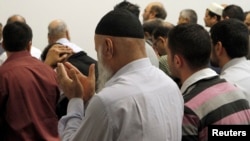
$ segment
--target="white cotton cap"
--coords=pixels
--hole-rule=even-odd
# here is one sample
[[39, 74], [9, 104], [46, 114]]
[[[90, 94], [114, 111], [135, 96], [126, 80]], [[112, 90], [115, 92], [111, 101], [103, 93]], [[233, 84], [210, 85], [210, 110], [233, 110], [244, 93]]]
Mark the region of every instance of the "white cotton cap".
[[222, 16], [222, 14], [224, 7], [219, 4], [213, 2], [213, 3], [210, 4], [208, 8], [208, 10], [220, 16]]

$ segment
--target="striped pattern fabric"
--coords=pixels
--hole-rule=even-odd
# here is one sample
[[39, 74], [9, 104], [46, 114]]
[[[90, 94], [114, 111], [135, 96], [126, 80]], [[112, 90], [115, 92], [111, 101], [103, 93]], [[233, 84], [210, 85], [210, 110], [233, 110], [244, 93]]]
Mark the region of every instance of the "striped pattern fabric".
[[159, 67], [165, 74], [170, 75], [169, 67], [167, 61], [167, 55], [164, 55], [160, 57], [159, 60]]
[[250, 109], [249, 104], [244, 93], [232, 84], [227, 82], [223, 79], [221, 79], [217, 76], [209, 79], [204, 79], [197, 82], [192, 86], [193, 89], [188, 91], [188, 93], [183, 93], [185, 102], [184, 109], [183, 125], [182, 126], [183, 134], [182, 141], [206, 141], [208, 137], [207, 129], [208, 131], [208, 125], [244, 125], [250, 123]]

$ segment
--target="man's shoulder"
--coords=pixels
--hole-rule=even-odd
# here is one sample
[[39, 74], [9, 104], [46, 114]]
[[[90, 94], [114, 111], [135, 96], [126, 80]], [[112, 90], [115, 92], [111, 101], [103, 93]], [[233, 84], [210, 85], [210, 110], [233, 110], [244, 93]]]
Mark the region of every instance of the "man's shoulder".
[[48, 74], [56, 73], [50, 67], [39, 60], [36, 58], [31, 57], [27, 58], [23, 58], [16, 60], [18, 59], [14, 59], [8, 60], [3, 63], [0, 68], [0, 72], [3, 73], [8, 72], [8, 73], [19, 72], [28, 72], [25, 70], [32, 71], [40, 71], [46, 72], [46, 76]]
[[[86, 75], [88, 75], [89, 67], [92, 64], [96, 64], [96, 68], [97, 66], [97, 61], [86, 54], [85, 52], [81, 51], [77, 53], [76, 53], [69, 57], [67, 61], [71, 63], [73, 65], [78, 69], [79, 69], [79, 71]], [[96, 76], [97, 74], [97, 67], [96, 69]]]
[[87, 53], [83, 51], [81, 51], [79, 52], [74, 54], [68, 58], [68, 61], [81, 60], [81, 62], [85, 63], [89, 63], [87, 64], [92, 63], [96, 63], [97, 61], [91, 57], [87, 55]]

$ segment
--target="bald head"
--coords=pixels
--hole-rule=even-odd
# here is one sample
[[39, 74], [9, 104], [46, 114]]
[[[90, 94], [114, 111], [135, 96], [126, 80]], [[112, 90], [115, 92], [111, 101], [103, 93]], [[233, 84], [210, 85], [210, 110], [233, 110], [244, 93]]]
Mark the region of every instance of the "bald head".
[[69, 39], [67, 26], [65, 22], [63, 20], [57, 19], [52, 21], [51, 21], [48, 27], [48, 36], [49, 44], [55, 43], [55, 42], [61, 38], [65, 38]]
[[20, 15], [11, 15], [13, 16], [9, 17], [6, 24], [13, 23], [13, 22], [17, 22], [26, 23], [26, 21], [24, 17]]
[[163, 4], [160, 2], [152, 2], [148, 4], [144, 10], [143, 17], [143, 21], [149, 20], [150, 19], [159, 18], [165, 20], [167, 16], [167, 13], [165, 9]]
[[149, 6], [156, 6], [163, 7], [163, 4], [160, 2], [152, 2], [147, 5]]

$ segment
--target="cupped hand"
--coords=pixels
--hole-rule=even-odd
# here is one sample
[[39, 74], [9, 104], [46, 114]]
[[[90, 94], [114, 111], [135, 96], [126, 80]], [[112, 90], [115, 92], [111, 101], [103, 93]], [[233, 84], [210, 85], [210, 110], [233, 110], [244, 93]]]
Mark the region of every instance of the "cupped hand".
[[79, 97], [83, 98], [84, 102], [88, 102], [94, 94], [95, 92], [95, 68], [93, 63], [89, 68], [89, 75], [87, 76], [83, 75], [78, 69], [68, 62], [67, 62], [63, 64], [62, 63], [58, 63], [57, 70], [57, 78], [60, 86], [64, 92], [65, 96], [66, 96], [70, 99], [75, 97]]

